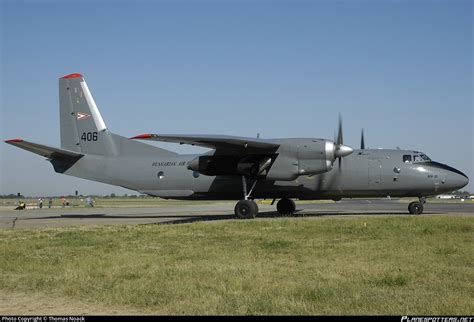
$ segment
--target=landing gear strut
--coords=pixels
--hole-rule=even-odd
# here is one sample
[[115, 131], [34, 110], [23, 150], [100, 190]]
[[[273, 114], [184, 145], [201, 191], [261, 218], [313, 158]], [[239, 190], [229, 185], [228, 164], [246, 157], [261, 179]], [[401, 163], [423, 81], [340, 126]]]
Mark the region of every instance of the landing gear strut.
[[296, 209], [295, 204], [293, 200], [286, 198], [282, 198], [284, 199], [279, 200], [277, 204], [277, 208], [278, 212], [282, 215], [292, 215], [295, 211]]
[[234, 209], [235, 214], [237, 218], [244, 219], [248, 219], [255, 218], [258, 213], [258, 206], [254, 201], [249, 199], [250, 196], [257, 182], [256, 179], [248, 193], [247, 192], [247, 184], [246, 177], [242, 175], [242, 179], [243, 193], [244, 199], [239, 201], [236, 205]]

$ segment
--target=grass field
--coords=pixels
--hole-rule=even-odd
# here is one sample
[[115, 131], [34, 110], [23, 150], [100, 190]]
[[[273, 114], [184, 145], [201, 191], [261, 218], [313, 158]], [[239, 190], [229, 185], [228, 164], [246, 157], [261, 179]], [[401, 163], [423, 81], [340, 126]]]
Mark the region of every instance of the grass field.
[[[206, 222], [176, 225], [144, 225], [57, 229], [0, 231], [0, 294], [31, 294], [32, 304], [35, 298], [45, 297], [50, 307], [66, 314], [69, 310], [62, 306], [65, 301], [79, 306], [95, 308], [80, 312], [87, 313], [114, 312], [118, 314], [252, 314], [290, 314], [301, 315], [326, 314], [465, 315], [474, 313], [474, 272], [472, 264], [474, 257], [474, 218], [470, 216], [430, 216], [422, 217], [398, 217], [283, 218], [246, 221]], [[8, 314], [41, 314], [44, 308], [31, 309], [28, 305]]]

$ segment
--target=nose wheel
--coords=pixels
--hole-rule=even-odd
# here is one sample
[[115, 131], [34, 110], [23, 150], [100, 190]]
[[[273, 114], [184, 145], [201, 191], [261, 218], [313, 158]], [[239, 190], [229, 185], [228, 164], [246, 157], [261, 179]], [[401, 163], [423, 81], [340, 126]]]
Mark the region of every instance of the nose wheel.
[[411, 202], [408, 206], [408, 210], [410, 214], [412, 214], [419, 215], [423, 213], [423, 208], [424, 210], [423, 203], [418, 201], [413, 201], [415, 202]]

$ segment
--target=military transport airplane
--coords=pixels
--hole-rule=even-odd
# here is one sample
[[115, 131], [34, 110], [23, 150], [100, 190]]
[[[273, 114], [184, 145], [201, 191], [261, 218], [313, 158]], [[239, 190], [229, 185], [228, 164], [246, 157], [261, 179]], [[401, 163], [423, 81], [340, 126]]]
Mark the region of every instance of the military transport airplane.
[[[262, 198], [279, 199], [277, 209], [280, 214], [292, 214], [295, 210], [295, 205], [291, 198], [300, 200], [381, 197], [418, 197], [419, 201], [411, 202], [408, 207], [410, 214], [422, 214], [425, 197], [461, 188], [468, 184], [468, 177], [460, 171], [446, 165], [433, 161], [422, 152], [404, 150], [364, 149], [363, 134], [359, 151], [343, 144], [342, 124], [340, 118], [337, 139], [305, 138], [266, 139], [217, 135], [178, 135], [144, 134], [128, 138], [109, 132], [82, 74], [75, 73], [59, 78], [60, 126], [61, 148], [52, 147], [19, 139], [6, 140], [7, 143], [45, 157], [51, 162], [56, 172], [91, 180], [119, 186], [153, 196], [175, 199], [239, 200], [234, 208], [237, 218], [254, 218], [258, 213], [258, 207], [254, 200]], [[210, 148], [209, 152], [197, 155], [180, 155], [174, 152], [137, 141], [137, 139], [170, 142], [193, 145]]]

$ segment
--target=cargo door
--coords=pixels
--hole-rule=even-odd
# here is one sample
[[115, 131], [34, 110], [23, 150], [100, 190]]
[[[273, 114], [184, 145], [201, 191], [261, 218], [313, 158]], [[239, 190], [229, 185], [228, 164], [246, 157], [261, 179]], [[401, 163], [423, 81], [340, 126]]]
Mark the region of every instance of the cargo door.
[[368, 162], [368, 180], [369, 188], [374, 189], [379, 189], [381, 186], [381, 176], [382, 166], [381, 159], [369, 159]]

